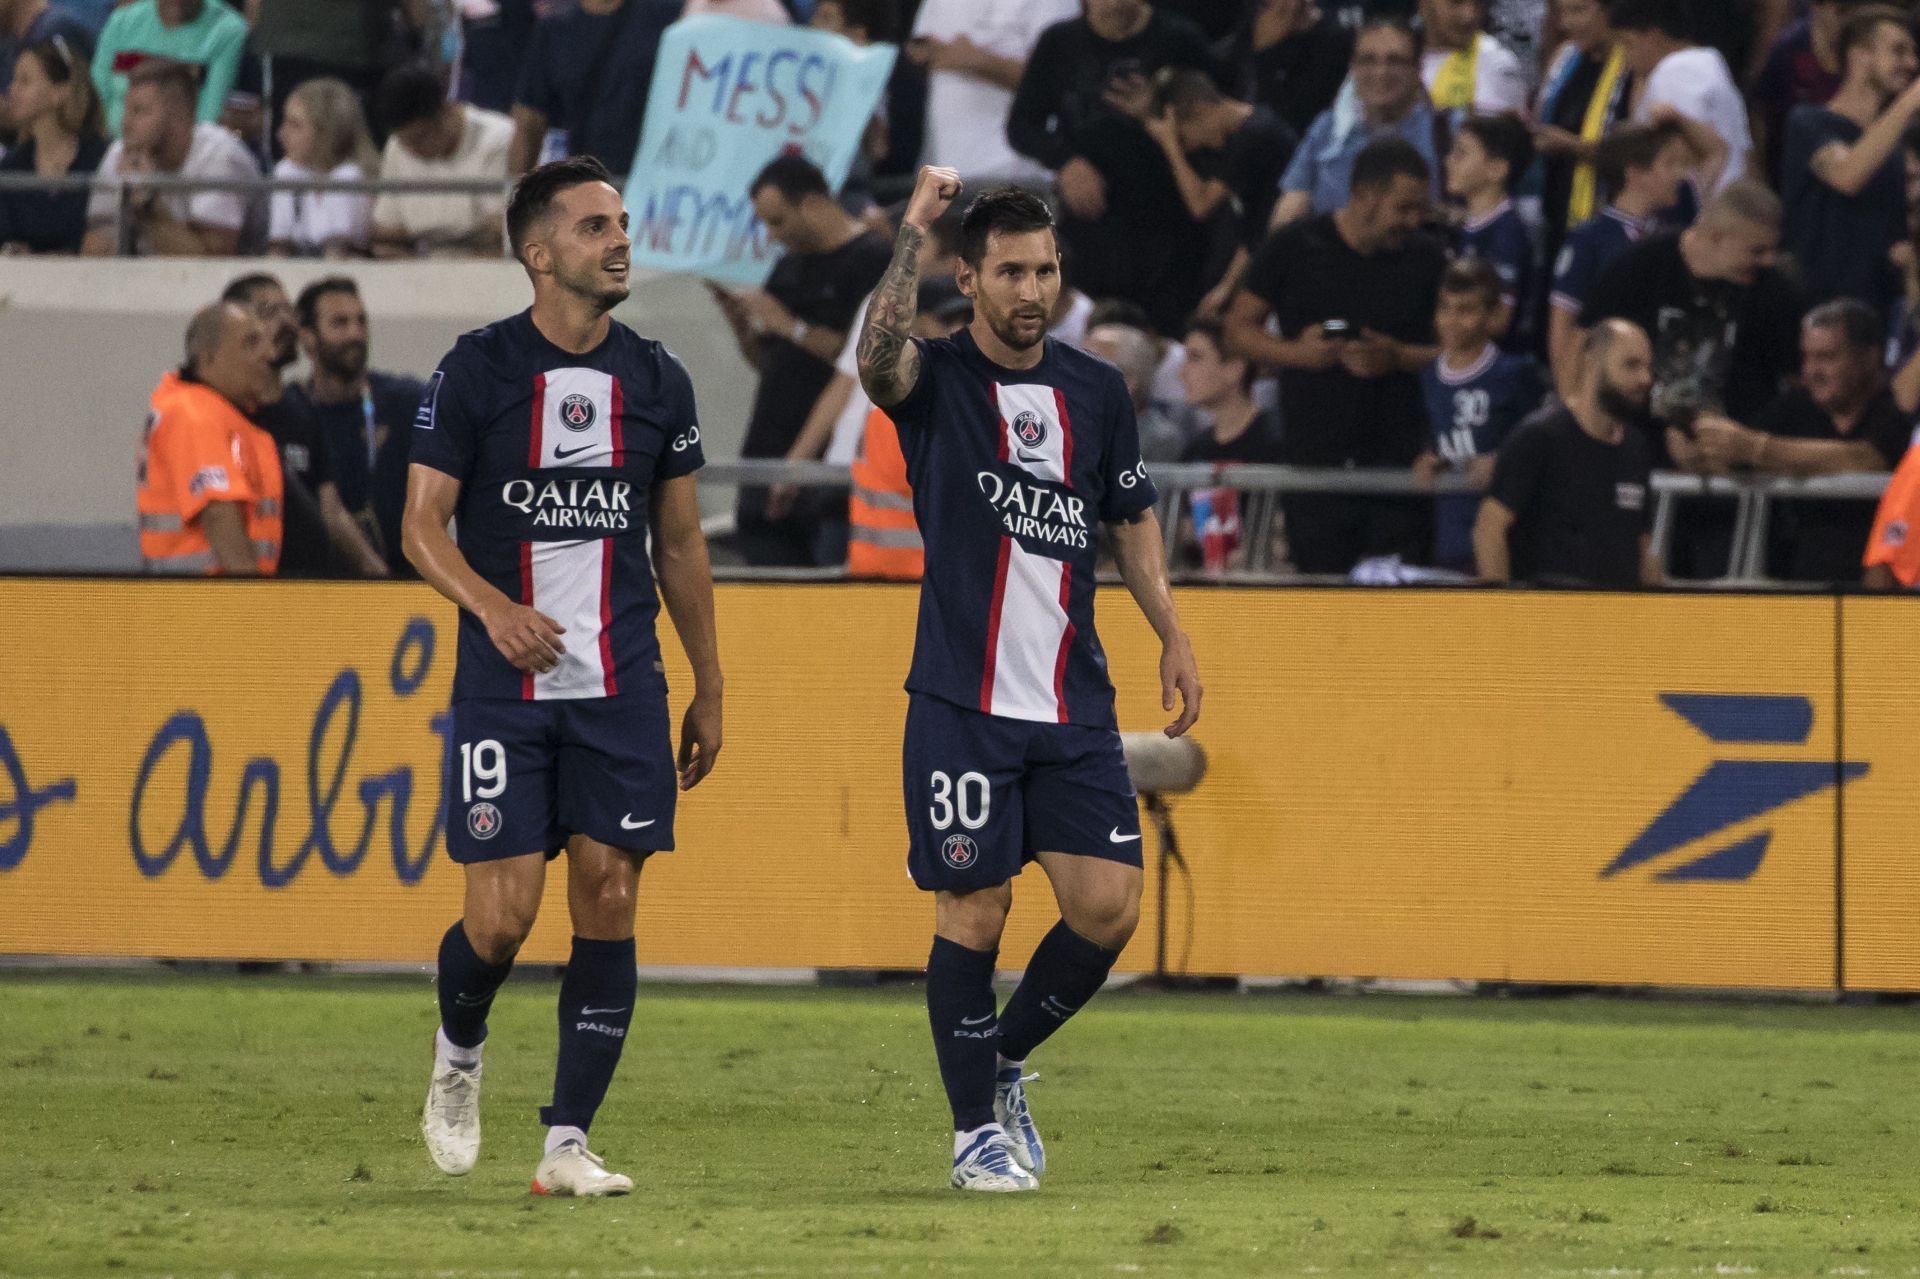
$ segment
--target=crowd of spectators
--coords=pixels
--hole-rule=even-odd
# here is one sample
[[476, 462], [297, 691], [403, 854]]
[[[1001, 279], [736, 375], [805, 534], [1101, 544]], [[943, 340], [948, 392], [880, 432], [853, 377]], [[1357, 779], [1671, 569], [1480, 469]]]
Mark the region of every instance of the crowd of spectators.
[[[1278, 525], [1285, 559], [1305, 573], [1345, 574], [1376, 560], [1499, 577], [1542, 560], [1519, 544], [1549, 526], [1649, 529], [1654, 498], [1623, 478], [1605, 512], [1531, 496], [1583, 451], [1645, 448], [1652, 470], [1808, 476], [1894, 467], [1920, 404], [1920, 128], [1914, 5], [1851, 0], [377, 0], [333, 6], [294, 0], [0, 0], [1, 170], [42, 175], [471, 180], [461, 192], [280, 189], [267, 201], [235, 188], [0, 189], [0, 250], [15, 252], [500, 256], [504, 183], [553, 154], [594, 153], [618, 173], [631, 165], [663, 31], [686, 13], [719, 12], [900, 44], [902, 55], [843, 190], [797, 156], [772, 164], [747, 195], [785, 256], [764, 288], [712, 292], [759, 379], [746, 456], [856, 459], [869, 412], [844, 369], [861, 304], [887, 260], [889, 182], [925, 163], [956, 167], [971, 185], [1027, 182], [1054, 198], [1066, 275], [1053, 335], [1107, 355], [1129, 378], [1153, 459], [1386, 468], [1506, 497], [1506, 563], [1489, 563], [1481, 499], [1293, 494]], [[751, 563], [837, 564], [847, 541], [844, 505], [779, 486], [740, 495], [737, 548]], [[1782, 503], [1768, 568], [1791, 579], [1857, 581], [1872, 520], [1862, 503]], [[1734, 563], [1731, 501], [1684, 503], [1662, 573], [1709, 579]], [[1190, 512], [1196, 555], [1212, 529], [1208, 563], [1235, 562], [1240, 495], [1215, 488]], [[1646, 560], [1595, 535], [1591, 571], [1560, 563], [1547, 577], [1641, 581]], [[377, 526], [324, 518], [332, 551], [371, 570]], [[337, 483], [333, 504], [364, 511], [378, 485], [357, 477]], [[314, 316], [300, 315], [298, 342], [324, 350]], [[1647, 348], [1644, 407], [1634, 386], [1640, 342]]]

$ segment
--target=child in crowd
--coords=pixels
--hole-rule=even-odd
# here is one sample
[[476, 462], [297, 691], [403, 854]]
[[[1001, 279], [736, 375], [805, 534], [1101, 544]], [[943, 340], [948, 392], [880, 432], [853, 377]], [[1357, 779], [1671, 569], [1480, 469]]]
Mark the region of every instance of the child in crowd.
[[1442, 472], [1467, 475], [1475, 493], [1442, 495], [1436, 499], [1434, 566], [1471, 573], [1474, 563], [1472, 532], [1482, 493], [1490, 482], [1497, 450], [1514, 428], [1541, 404], [1546, 390], [1533, 358], [1502, 352], [1494, 339], [1505, 319], [1502, 278], [1486, 260], [1467, 256], [1450, 264], [1441, 282], [1434, 323], [1441, 353], [1421, 371], [1421, 381], [1433, 446], [1414, 463], [1415, 476], [1429, 485]]
[[1512, 203], [1512, 193], [1532, 165], [1533, 147], [1528, 127], [1517, 116], [1471, 116], [1462, 123], [1446, 159], [1447, 194], [1462, 204], [1463, 216], [1459, 232], [1459, 253], [1491, 263], [1501, 281], [1501, 302], [1507, 311], [1496, 331], [1503, 345], [1514, 350], [1523, 349], [1528, 337], [1530, 306], [1536, 269], [1536, 248], [1529, 230]]

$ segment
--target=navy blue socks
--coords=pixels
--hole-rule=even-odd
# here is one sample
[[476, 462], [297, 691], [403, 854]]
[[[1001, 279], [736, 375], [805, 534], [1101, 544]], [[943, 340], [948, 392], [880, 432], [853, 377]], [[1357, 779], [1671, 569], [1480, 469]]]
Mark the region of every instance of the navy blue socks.
[[926, 999], [937, 1059], [952, 1110], [956, 1132], [968, 1132], [993, 1123], [997, 1034], [992, 983], [996, 952], [978, 952], [936, 935], [927, 964]]
[[486, 1018], [496, 994], [512, 969], [513, 959], [497, 965], [488, 964], [474, 951], [461, 921], [456, 921], [444, 935], [439, 949], [437, 987], [442, 1033], [451, 1044], [462, 1049], [477, 1049], [487, 1036]]
[[552, 1105], [540, 1109], [540, 1121], [552, 1128], [573, 1128], [585, 1133], [606, 1093], [618, 1063], [632, 1016], [637, 988], [634, 940], [606, 941], [575, 937], [559, 995], [559, 1048]]
[[1011, 1062], [1022, 1061], [1099, 991], [1120, 954], [1082, 937], [1061, 921], [1052, 928], [1036, 949], [1022, 979], [1000, 1016], [999, 1055]]

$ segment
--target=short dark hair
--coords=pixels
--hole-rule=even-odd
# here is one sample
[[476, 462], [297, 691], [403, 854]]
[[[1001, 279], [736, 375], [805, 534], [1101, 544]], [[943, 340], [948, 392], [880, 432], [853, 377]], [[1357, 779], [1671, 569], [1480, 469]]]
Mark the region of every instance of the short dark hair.
[[1818, 305], [1808, 312], [1802, 322], [1804, 327], [1839, 330], [1849, 347], [1879, 351], [1886, 343], [1885, 323], [1875, 309], [1858, 298], [1843, 297]]
[[256, 295], [266, 287], [283, 288], [281, 281], [273, 274], [266, 272], [249, 272], [236, 277], [225, 286], [219, 300], [224, 303], [232, 303], [251, 308], [256, 304]]
[[505, 215], [508, 238], [513, 257], [519, 259], [531, 227], [549, 211], [555, 199], [563, 192], [574, 187], [595, 182], [613, 183], [612, 176], [600, 160], [591, 156], [573, 156], [538, 166], [519, 178], [512, 190]]
[[1361, 23], [1355, 32], [1354, 45], [1356, 49], [1360, 39], [1376, 31], [1388, 31], [1398, 34], [1410, 43], [1416, 64], [1424, 51], [1424, 33], [1406, 19], [1392, 16], [1376, 16]]
[[1186, 337], [1189, 341], [1195, 336], [1201, 336], [1209, 340], [1223, 361], [1239, 361], [1244, 365], [1240, 383], [1243, 391], [1251, 389], [1257, 373], [1255, 363], [1236, 353], [1229, 346], [1225, 324], [1219, 317], [1203, 316], [1192, 321], [1188, 328]]
[[812, 161], [797, 152], [779, 155], [759, 171], [749, 186], [748, 195], [752, 198], [768, 187], [772, 187], [791, 203], [798, 204], [811, 194], [830, 198], [831, 192], [824, 174]]
[[1438, 285], [1441, 296], [1454, 295], [1478, 294], [1486, 307], [1492, 309], [1500, 306], [1505, 292], [1504, 284], [1496, 268], [1486, 259], [1476, 256], [1464, 256], [1449, 262]]
[[864, 28], [869, 40], [878, 43], [891, 43], [896, 39], [898, 32], [898, 17], [894, 0], [832, 0], [840, 9], [845, 26]]
[[1085, 328], [1088, 332], [1096, 328], [1117, 325], [1134, 328], [1147, 333], [1155, 332], [1154, 326], [1145, 308], [1140, 304], [1130, 299], [1112, 296], [1097, 300], [1088, 314]]
[[1610, 0], [1608, 7], [1610, 24], [1616, 32], [1625, 31], [1637, 32], [1657, 31], [1677, 39], [1692, 42], [1693, 36], [1689, 22], [1691, 6], [1671, 0]]
[[1205, 72], [1191, 67], [1171, 66], [1161, 70], [1155, 77], [1155, 105], [1158, 112], [1171, 110], [1177, 114], [1184, 114], [1224, 100], [1225, 96], [1211, 77]]
[[990, 236], [996, 232], [1013, 234], [1054, 229], [1054, 217], [1045, 203], [1032, 193], [1017, 187], [1007, 186], [988, 190], [972, 200], [961, 221], [961, 257], [973, 267], [979, 267], [984, 259]]
[[294, 303], [301, 328], [314, 329], [317, 323], [317, 310], [320, 299], [332, 294], [344, 294], [359, 298], [360, 294], [355, 280], [350, 277], [337, 275], [319, 278], [302, 289]]
[[1624, 189], [1628, 171], [1650, 168], [1667, 146], [1676, 141], [1685, 141], [1686, 135], [1683, 126], [1677, 121], [1663, 120], [1655, 122], [1631, 122], [1620, 124], [1607, 133], [1596, 145], [1593, 163], [1602, 188], [1616, 196]]
[[1371, 140], [1354, 159], [1350, 181], [1350, 192], [1387, 186], [1397, 177], [1410, 177], [1422, 182], [1432, 182], [1432, 170], [1426, 159], [1413, 144], [1395, 135]]
[[1510, 194], [1524, 179], [1535, 154], [1530, 129], [1515, 115], [1503, 113], [1492, 115], [1473, 115], [1461, 123], [1460, 131], [1473, 137], [1490, 158], [1507, 164], [1506, 189]]
[[141, 57], [128, 73], [128, 88], [145, 85], [171, 89], [190, 103], [196, 102], [201, 88], [198, 69], [190, 63], [164, 57], [147, 55]]
[[396, 67], [380, 83], [376, 96], [376, 114], [384, 129], [389, 132], [432, 118], [442, 110], [448, 98], [446, 83], [435, 69], [425, 62], [415, 61]]
[[1836, 42], [1836, 57], [1839, 62], [1842, 76], [1846, 74], [1848, 57], [1854, 48], [1870, 45], [1882, 25], [1893, 25], [1904, 30], [1908, 29], [1908, 16], [1902, 9], [1886, 4], [1871, 4], [1849, 9], [1844, 18]]

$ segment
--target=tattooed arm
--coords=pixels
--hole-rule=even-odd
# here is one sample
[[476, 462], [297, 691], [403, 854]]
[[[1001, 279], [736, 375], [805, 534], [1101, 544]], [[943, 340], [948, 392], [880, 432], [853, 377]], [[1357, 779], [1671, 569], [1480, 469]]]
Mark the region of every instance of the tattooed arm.
[[962, 185], [955, 170], [922, 167], [898, 234], [893, 261], [872, 294], [857, 347], [857, 362], [862, 385], [875, 404], [885, 409], [903, 402], [914, 389], [919, 373], [920, 351], [910, 338], [916, 316], [920, 256], [930, 224], [941, 215], [958, 195]]

